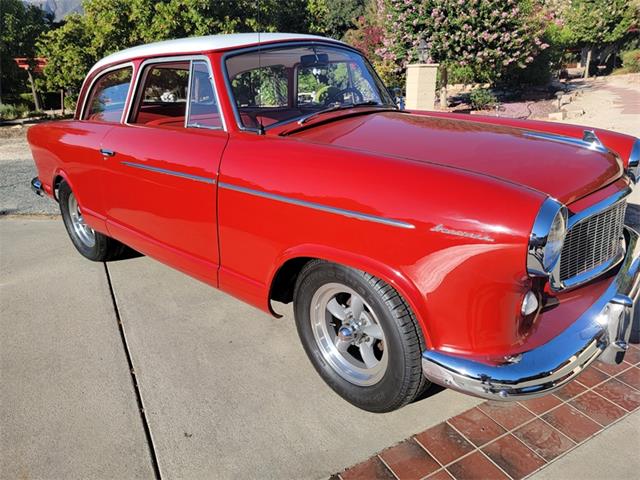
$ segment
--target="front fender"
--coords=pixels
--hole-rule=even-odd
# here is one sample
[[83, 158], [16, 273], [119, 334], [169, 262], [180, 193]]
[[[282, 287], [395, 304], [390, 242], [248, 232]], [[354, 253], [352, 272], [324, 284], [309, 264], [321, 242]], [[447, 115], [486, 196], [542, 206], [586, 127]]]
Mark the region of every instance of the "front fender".
[[415, 284], [403, 272], [373, 258], [345, 250], [325, 245], [311, 244], [301, 244], [288, 249], [280, 255], [275, 263], [276, 267], [271, 271], [268, 284], [272, 285], [277, 274], [284, 264], [291, 260], [298, 258], [311, 258], [323, 260], [366, 272], [382, 280], [393, 287], [407, 302], [418, 319], [426, 342], [431, 345], [431, 340], [428, 326], [424, 319], [426, 318], [425, 305], [421, 293]]
[[633, 136], [608, 130], [571, 124], [566, 124], [535, 120], [526, 120], [510, 118], [475, 115], [471, 117], [469, 115], [444, 112], [434, 112], [416, 111], [411, 113], [430, 116], [471, 121], [483, 123], [513, 127], [533, 131], [557, 134], [575, 138], [582, 139], [585, 131], [594, 131], [604, 146], [618, 154], [622, 160], [625, 170], [638, 166], [640, 162], [640, 140]]
[[[220, 175], [218, 197], [221, 264], [219, 279], [221, 289], [267, 311], [273, 280], [281, 266], [293, 258], [319, 258], [365, 271], [380, 278], [396, 288], [414, 310], [430, 347], [460, 351], [504, 351], [520, 342], [516, 329], [518, 306], [527, 287], [526, 261], [527, 243], [535, 217], [545, 198], [540, 192], [489, 176], [450, 167], [317, 144], [292, 138], [271, 138], [267, 135], [232, 138], [225, 152]], [[260, 150], [259, 162], [254, 156]]]

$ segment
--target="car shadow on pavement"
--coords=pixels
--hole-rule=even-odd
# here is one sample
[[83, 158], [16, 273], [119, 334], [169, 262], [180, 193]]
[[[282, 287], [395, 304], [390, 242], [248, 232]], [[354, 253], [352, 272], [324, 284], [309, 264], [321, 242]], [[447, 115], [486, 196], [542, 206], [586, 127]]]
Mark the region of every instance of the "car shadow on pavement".
[[424, 400], [428, 399], [446, 390], [446, 388], [436, 384], [432, 383], [424, 392], [415, 399], [412, 403], [420, 402]]
[[143, 254], [125, 245], [125, 248], [121, 254], [115, 259], [109, 260], [105, 263], [117, 263], [117, 262], [136, 258], [143, 257]]

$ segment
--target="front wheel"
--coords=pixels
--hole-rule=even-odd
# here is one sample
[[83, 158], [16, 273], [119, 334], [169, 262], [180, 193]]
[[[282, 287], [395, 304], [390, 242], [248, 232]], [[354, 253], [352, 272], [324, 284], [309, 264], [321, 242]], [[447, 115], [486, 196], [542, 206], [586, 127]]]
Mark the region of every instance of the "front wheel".
[[114, 260], [120, 258], [126, 250], [126, 246], [119, 242], [107, 236], [95, 231], [86, 223], [80, 206], [74, 193], [64, 180], [60, 185], [58, 191], [58, 196], [62, 218], [66, 229], [73, 244], [82, 255], [92, 261], [103, 261]]
[[400, 408], [418, 397], [428, 385], [421, 368], [421, 354], [424, 349], [424, 341], [421, 330], [410, 308], [398, 293], [383, 281], [364, 272], [319, 260], [311, 262], [304, 267], [297, 280], [294, 297], [294, 311], [298, 332], [308, 357], [325, 382], [343, 398], [359, 408], [373, 412], [387, 412]]

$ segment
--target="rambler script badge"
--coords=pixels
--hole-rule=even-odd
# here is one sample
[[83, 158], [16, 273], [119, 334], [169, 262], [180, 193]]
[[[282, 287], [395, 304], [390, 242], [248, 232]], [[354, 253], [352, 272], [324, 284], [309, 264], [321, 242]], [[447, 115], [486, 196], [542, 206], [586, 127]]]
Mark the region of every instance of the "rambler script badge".
[[483, 240], [488, 242], [492, 242], [496, 241], [493, 238], [486, 235], [470, 232], [448, 229], [442, 224], [440, 224], [430, 229], [434, 232], [439, 232], [462, 237], [475, 239], [479, 240]]

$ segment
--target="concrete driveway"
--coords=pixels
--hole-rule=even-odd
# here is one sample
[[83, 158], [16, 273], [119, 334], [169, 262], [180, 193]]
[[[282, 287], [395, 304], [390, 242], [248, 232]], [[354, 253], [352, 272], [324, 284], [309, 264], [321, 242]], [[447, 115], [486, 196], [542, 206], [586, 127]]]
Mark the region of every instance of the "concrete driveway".
[[144, 257], [105, 264], [86, 261], [73, 249], [60, 220], [6, 219], [0, 221], [2, 287], [0, 291], [0, 363], [2, 387], [0, 395], [0, 471], [3, 478], [153, 478], [157, 467], [164, 478], [323, 478], [382, 449], [479, 403], [476, 399], [445, 390], [392, 414], [378, 415], [361, 411], [346, 403], [325, 386], [308, 361], [299, 342], [290, 311], [281, 320], [273, 318], [161, 264]]

